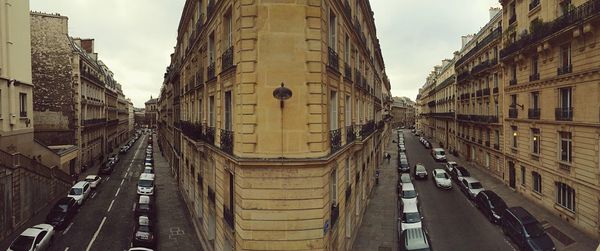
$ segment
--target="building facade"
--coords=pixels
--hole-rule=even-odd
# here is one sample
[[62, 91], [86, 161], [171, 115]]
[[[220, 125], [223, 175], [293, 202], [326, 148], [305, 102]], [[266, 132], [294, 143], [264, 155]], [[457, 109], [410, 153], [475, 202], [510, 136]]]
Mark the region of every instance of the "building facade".
[[392, 117], [391, 126], [394, 128], [404, 126], [408, 127], [414, 125], [415, 121], [415, 103], [407, 97], [393, 97], [393, 102], [391, 107], [391, 111], [390, 113]]
[[145, 124], [149, 126], [147, 127], [153, 128], [157, 125], [158, 109], [158, 98], [152, 98], [152, 97], [146, 102], [145, 103], [145, 115], [144, 113], [145, 119]]
[[374, 181], [375, 169], [383, 160], [383, 146], [391, 139], [383, 111], [391, 108], [390, 84], [384, 72], [384, 64], [376, 34], [372, 11], [368, 1], [278, 2], [203, 1], [187, 0], [178, 29], [177, 45], [166, 74], [158, 106], [159, 119], [158, 128], [160, 145], [176, 174], [183, 195], [207, 250], [349, 250], [356, 236]]
[[600, 102], [598, 96], [600, 92], [600, 48], [597, 44], [600, 38], [600, 0], [506, 1], [502, 2], [503, 10], [502, 26], [504, 47], [500, 52], [500, 60], [504, 67], [504, 101], [503, 112], [509, 114], [505, 117], [504, 132], [507, 136], [503, 142], [507, 168], [504, 173], [506, 184], [580, 229], [596, 237], [600, 237], [600, 173], [599, 169], [600, 125]]

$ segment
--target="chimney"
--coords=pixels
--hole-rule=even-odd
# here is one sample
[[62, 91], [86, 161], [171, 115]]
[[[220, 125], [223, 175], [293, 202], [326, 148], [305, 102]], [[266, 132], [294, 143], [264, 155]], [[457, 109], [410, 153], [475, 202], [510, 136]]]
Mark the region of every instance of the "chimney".
[[497, 8], [492, 7], [491, 6], [489, 10], [490, 20], [492, 20], [501, 10], [501, 8], [495, 7]]
[[81, 47], [89, 54], [95, 53], [94, 52], [94, 39], [81, 39]]
[[473, 39], [474, 36], [472, 35], [464, 35], [466, 36], [461, 36], [462, 43], [462, 47], [460, 48], [464, 48], [468, 42], [472, 39]]

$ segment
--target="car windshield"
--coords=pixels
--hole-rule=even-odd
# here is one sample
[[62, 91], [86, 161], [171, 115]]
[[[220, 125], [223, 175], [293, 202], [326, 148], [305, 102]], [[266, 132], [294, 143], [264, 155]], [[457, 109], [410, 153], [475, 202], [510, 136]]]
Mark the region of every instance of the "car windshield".
[[441, 156], [445, 155], [445, 154], [444, 150], [439, 150], [435, 153], [438, 155], [443, 155]]
[[408, 164], [407, 159], [400, 159], [400, 164]]
[[405, 223], [416, 223], [421, 221], [421, 218], [419, 213], [417, 212], [411, 212], [409, 213], [405, 213], [403, 214], [403, 218], [402, 222]]
[[72, 188], [69, 193], [69, 195], [81, 195], [82, 193], [82, 189], [80, 188]]
[[446, 173], [444, 172], [441, 172], [437, 173], [435, 177], [438, 178], [448, 179], [448, 177]]
[[544, 231], [540, 223], [536, 221], [536, 222], [531, 223], [527, 224], [524, 225], [526, 233], [529, 237], [538, 237], [544, 234]]
[[66, 213], [68, 208], [68, 205], [66, 204], [58, 204], [51, 210], [54, 212], [62, 213]]
[[402, 175], [401, 178], [402, 183], [409, 183], [411, 182], [410, 177], [411, 176], [406, 175]]
[[492, 208], [498, 208], [500, 209], [505, 208], [507, 207], [506, 203], [500, 198], [498, 197], [490, 197], [490, 203], [491, 201]]
[[23, 236], [19, 236], [12, 244], [10, 247], [10, 249], [17, 251], [21, 251], [30, 250], [31, 247], [33, 243], [34, 239], [33, 237]]
[[418, 195], [417, 194], [415, 190], [405, 190], [403, 191], [402, 192], [402, 198], [414, 198]]
[[89, 182], [93, 182], [96, 180], [91, 178], [86, 178], [85, 181]]
[[153, 185], [153, 181], [151, 180], [139, 180], [138, 185], [138, 186], [143, 187], [152, 187]]
[[426, 171], [425, 167], [421, 165], [417, 165], [416, 167], [416, 171], [419, 172], [426, 172]]
[[474, 182], [470, 183], [470, 185], [471, 189], [481, 189], [482, 187], [481, 183], [479, 182]]
[[150, 204], [141, 203], [140, 205], [139, 203], [139, 209], [142, 210], [146, 210], [146, 211], [150, 209]]

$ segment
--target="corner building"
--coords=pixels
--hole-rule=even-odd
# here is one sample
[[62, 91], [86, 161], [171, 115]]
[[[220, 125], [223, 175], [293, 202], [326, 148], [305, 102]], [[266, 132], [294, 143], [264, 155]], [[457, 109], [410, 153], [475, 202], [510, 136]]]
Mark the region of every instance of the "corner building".
[[600, 237], [600, 158], [598, 154], [600, 145], [600, 45], [600, 0], [583, 0], [513, 1], [503, 0], [503, 37], [504, 48], [500, 52], [500, 59], [504, 67], [504, 112], [508, 113], [504, 125], [505, 138], [504, 143], [507, 166], [504, 180], [512, 188], [592, 236]]
[[[383, 160], [383, 147], [391, 137], [386, 123], [390, 118], [383, 108], [389, 111], [391, 106], [390, 85], [384, 71], [384, 64], [377, 38], [369, 1], [208, 1], [187, 0], [179, 23], [177, 43], [158, 103], [159, 132], [174, 136], [159, 135], [159, 144], [169, 159], [206, 250], [349, 250], [356, 236], [374, 181], [375, 169]], [[274, 91], [284, 88], [293, 93], [285, 102], [274, 98]]]

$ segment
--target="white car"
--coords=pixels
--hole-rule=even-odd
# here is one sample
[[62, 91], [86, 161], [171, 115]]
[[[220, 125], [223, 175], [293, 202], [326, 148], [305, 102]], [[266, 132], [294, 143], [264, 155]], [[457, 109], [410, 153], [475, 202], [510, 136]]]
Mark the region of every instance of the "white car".
[[90, 185], [91, 188], [94, 189], [99, 185], [101, 181], [101, 177], [97, 175], [88, 175], [85, 179]]
[[452, 172], [453, 168], [454, 168], [459, 165], [456, 162], [452, 161], [448, 161], [445, 166], [445, 167], [448, 172]]
[[408, 184], [408, 183], [412, 184], [412, 179], [408, 173], [403, 173], [402, 175], [401, 173], [400, 179], [400, 183], [403, 184]]
[[128, 250], [129, 251], [153, 251], [153, 249], [146, 248], [142, 247], [133, 247]]
[[446, 161], [446, 157], [445, 152], [443, 148], [435, 148], [431, 150], [431, 155], [433, 156], [434, 160], [439, 161]]
[[21, 235], [14, 240], [8, 249], [8, 251], [30, 251], [47, 250], [51, 244], [53, 240], [54, 234], [54, 226], [47, 224], [39, 224], [25, 230]]
[[472, 177], [464, 177], [461, 181], [461, 189], [470, 200], [474, 199], [476, 195], [480, 192], [484, 190], [484, 189], [480, 182], [476, 179]]
[[90, 184], [86, 181], [80, 181], [74, 185], [70, 190], [67, 197], [71, 197], [71, 198], [75, 199], [78, 205], [82, 205], [89, 195], [91, 189]]
[[437, 188], [450, 189], [452, 188], [452, 184], [450, 176], [442, 169], [434, 169], [433, 172], [433, 180]]
[[138, 182], [137, 190], [137, 194], [140, 195], [154, 195], [155, 190], [154, 181], [154, 174], [146, 173], [142, 173]]
[[420, 214], [416, 203], [405, 203], [403, 206], [402, 214], [399, 220], [400, 221], [399, 228], [402, 231], [413, 228], [421, 228], [422, 226], [422, 221], [423, 217]]
[[411, 183], [403, 183], [401, 187], [401, 190], [399, 195], [401, 200], [401, 203], [404, 204], [417, 203], [417, 200], [418, 194], [415, 189], [413, 184]]

